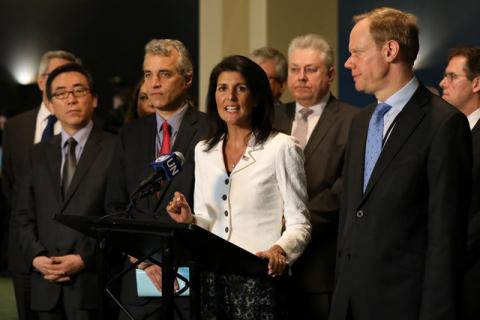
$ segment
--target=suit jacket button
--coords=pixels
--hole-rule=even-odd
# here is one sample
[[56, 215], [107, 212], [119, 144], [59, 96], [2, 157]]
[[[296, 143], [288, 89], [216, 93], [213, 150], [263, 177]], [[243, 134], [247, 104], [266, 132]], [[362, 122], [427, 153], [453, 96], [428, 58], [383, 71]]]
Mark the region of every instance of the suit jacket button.
[[364, 216], [364, 212], [362, 210], [358, 210], [360, 211], [357, 211], [356, 215], [358, 218], [362, 218]]
[[223, 194], [225, 195], [222, 195], [222, 199], [225, 200], [227, 199], [227, 195]]
[[347, 261], [350, 261], [351, 257], [350, 253], [349, 252], [346, 256]]
[[228, 211], [226, 209], [224, 212], [225, 217], [226, 216], [228, 216]]
[[229, 178], [225, 179], [225, 184], [228, 185], [229, 183], [229, 179], [227, 179]]

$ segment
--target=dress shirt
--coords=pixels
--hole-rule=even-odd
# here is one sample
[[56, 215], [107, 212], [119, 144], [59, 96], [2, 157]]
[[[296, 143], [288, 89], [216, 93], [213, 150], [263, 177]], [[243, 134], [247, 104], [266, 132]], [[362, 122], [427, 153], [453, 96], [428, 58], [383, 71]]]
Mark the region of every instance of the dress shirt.
[[180, 109], [176, 111], [170, 119], [166, 120], [157, 113], [156, 113], [156, 124], [157, 128], [156, 141], [156, 145], [155, 154], [158, 155], [162, 145], [163, 137], [161, 130], [163, 122], [167, 121], [171, 128], [170, 146], [173, 147], [177, 135], [182, 122], [182, 120], [188, 108], [188, 103], [185, 103]]
[[407, 103], [411, 98], [419, 86], [419, 82], [414, 76], [407, 84], [398, 91], [391, 96], [385, 101], [378, 101], [378, 103], [384, 102], [392, 107], [384, 116], [384, 125], [383, 134], [385, 142], [388, 138], [386, 136], [388, 132], [389, 135], [395, 126], [394, 121], [397, 116], [403, 109]]
[[477, 108], [476, 110], [467, 116], [468, 122], [469, 120], [470, 129], [474, 129], [473, 128], [476, 124], [480, 118], [480, 108]]
[[[41, 140], [43, 132], [47, 125], [48, 120], [48, 116], [51, 114], [43, 102], [42, 101], [38, 114], [37, 114], [35, 131], [34, 140], [34, 144], [39, 143]], [[54, 133], [55, 135], [60, 133], [61, 131], [61, 126], [60, 121], [56, 121], [54, 127]]]
[[[223, 154], [223, 139], [209, 151], [205, 151], [206, 145], [204, 141], [198, 143], [195, 149], [195, 173], [194, 210], [197, 224], [226, 240], [254, 254], [258, 252], [270, 249], [272, 245], [277, 244], [286, 252], [288, 264], [292, 264], [302, 253], [310, 239], [311, 227], [308, 210], [306, 206], [307, 198], [303, 151], [292, 137], [279, 132], [260, 145], [255, 145], [255, 140], [252, 136], [241, 159], [230, 174], [226, 172]], [[282, 217], [285, 217], [285, 230], [282, 234]]]
[[76, 140], [77, 144], [75, 150], [75, 154], [77, 162], [78, 163], [88, 138], [92, 130], [93, 126], [93, 122], [91, 121], [84, 127], [79, 130], [72, 136], [62, 130], [61, 133], [62, 160], [61, 165], [61, 173], [60, 175], [62, 179], [63, 169], [66, 155], [68, 152], [68, 146], [66, 142], [71, 136]]
[[[316, 125], [317, 124], [330, 97], [329, 91], [321, 100], [318, 104], [308, 107], [314, 112], [308, 116], [308, 128], [306, 140], [307, 143]], [[292, 135], [297, 126], [297, 121], [302, 117], [299, 111], [305, 107], [296, 102], [296, 107], [295, 118], [292, 124], [292, 129], [291, 133]]]

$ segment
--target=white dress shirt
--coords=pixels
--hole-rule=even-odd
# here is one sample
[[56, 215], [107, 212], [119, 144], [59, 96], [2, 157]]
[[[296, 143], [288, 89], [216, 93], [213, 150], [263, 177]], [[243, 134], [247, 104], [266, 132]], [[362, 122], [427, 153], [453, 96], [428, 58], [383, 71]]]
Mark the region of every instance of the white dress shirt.
[[[308, 210], [306, 206], [307, 196], [303, 153], [300, 147], [291, 136], [278, 133], [260, 145], [255, 145], [253, 135], [243, 156], [229, 176], [226, 172], [222, 150], [223, 139], [207, 153], [205, 141], [199, 142], [195, 149], [195, 176], [194, 209], [197, 224], [226, 240], [254, 254], [269, 249], [276, 243], [287, 253], [287, 260], [290, 265], [300, 256], [310, 239], [311, 227]], [[285, 217], [285, 230], [282, 234], [282, 217]]]
[[[43, 102], [42, 101], [39, 111], [37, 115], [36, 122], [34, 140], [34, 144], [39, 143], [41, 140], [43, 132], [45, 129], [47, 125], [48, 120], [48, 116], [52, 114], [50, 112]], [[57, 120], [54, 125], [54, 133], [55, 135], [60, 133], [61, 131], [61, 126], [60, 121]]]
[[471, 131], [476, 124], [480, 118], [480, 108], [477, 108], [476, 110], [467, 116], [468, 121], [469, 121]]

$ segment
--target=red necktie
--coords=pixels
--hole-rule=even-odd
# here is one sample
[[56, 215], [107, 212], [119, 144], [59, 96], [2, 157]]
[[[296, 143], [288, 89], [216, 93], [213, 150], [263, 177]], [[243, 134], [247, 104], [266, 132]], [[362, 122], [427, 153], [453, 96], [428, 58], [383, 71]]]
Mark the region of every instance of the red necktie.
[[163, 135], [162, 139], [162, 143], [161, 148], [159, 153], [160, 155], [167, 154], [171, 152], [171, 141], [170, 130], [171, 128], [167, 121], [164, 121], [162, 124], [162, 135]]

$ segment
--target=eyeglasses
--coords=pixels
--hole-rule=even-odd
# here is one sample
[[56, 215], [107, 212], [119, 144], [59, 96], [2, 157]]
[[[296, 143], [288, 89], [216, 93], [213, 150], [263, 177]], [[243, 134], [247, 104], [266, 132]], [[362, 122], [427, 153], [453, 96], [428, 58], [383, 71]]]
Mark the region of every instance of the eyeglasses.
[[460, 77], [467, 77], [467, 75], [463, 74], [458, 74], [451, 72], [447, 72], [449, 73], [444, 73], [444, 77], [443, 78], [450, 82], [451, 82], [459, 78]]
[[302, 69], [303, 69], [304, 73], [308, 75], [314, 74], [314, 73], [318, 72], [320, 68], [316, 66], [306, 66], [302, 68], [303, 67], [297, 66], [291, 66], [289, 70], [290, 73], [293, 74], [299, 74]]
[[67, 99], [70, 93], [75, 97], [77, 98], [85, 96], [90, 92], [90, 89], [83, 87], [75, 87], [74, 89], [70, 91], [66, 90], [60, 90], [53, 93], [52, 96], [60, 100], [64, 100]]
[[270, 82], [277, 82], [281, 84], [282, 83], [283, 83], [282, 79], [280, 77], [272, 76], [268, 76], [269, 83]]

